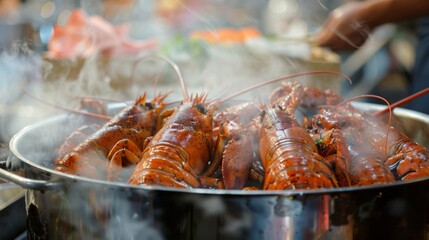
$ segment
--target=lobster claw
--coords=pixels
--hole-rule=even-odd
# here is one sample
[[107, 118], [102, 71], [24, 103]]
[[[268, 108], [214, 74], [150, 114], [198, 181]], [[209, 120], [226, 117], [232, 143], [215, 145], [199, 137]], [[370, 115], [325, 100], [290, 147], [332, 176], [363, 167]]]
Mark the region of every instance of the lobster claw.
[[252, 149], [252, 145], [249, 136], [244, 129], [234, 122], [231, 121], [221, 126], [221, 138], [225, 138], [227, 141], [217, 141], [221, 144], [225, 144], [223, 148], [219, 147], [215, 149], [223, 149], [222, 153], [215, 153], [215, 155], [222, 154], [222, 166], [221, 166], [224, 185], [225, 189], [242, 189], [249, 177], [251, 166], [254, 156]]

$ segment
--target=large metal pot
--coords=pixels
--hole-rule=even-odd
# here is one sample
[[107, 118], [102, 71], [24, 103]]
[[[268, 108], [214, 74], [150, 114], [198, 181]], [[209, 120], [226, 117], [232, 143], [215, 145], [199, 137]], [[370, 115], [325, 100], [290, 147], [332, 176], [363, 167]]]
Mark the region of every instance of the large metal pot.
[[[61, 139], [79, 123], [70, 116], [60, 116], [26, 127], [14, 136], [10, 144], [12, 154], [9, 158], [10, 163], [19, 161], [25, 170], [25, 178], [0, 168], [0, 177], [16, 183], [27, 189], [26, 194], [26, 205], [28, 217], [28, 239], [427, 239], [429, 235], [429, 182], [428, 178], [407, 182], [399, 182], [389, 185], [304, 191], [251, 191], [194, 189], [188, 190], [130, 186], [125, 184], [100, 181], [64, 174], [52, 170], [53, 154]], [[395, 113], [402, 122], [408, 135], [429, 147], [429, 116], [404, 109], [396, 109]], [[371, 104], [358, 104], [366, 109], [374, 109], [378, 106]]]

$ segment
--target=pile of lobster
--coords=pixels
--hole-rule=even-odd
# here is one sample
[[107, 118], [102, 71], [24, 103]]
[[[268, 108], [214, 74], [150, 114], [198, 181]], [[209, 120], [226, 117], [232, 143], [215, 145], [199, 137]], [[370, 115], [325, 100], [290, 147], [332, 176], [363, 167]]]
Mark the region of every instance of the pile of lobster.
[[282, 190], [287, 189], [314, 189], [383, 184], [429, 176], [429, 156], [427, 150], [378, 117], [354, 108], [351, 103], [332, 91], [303, 85], [295, 81], [284, 83], [267, 98], [268, 103], [231, 101], [237, 94], [226, 98], [209, 101], [204, 94], [189, 97], [183, 89], [183, 102], [171, 108], [165, 101], [169, 94], [160, 94], [150, 101], [143, 96], [125, 108], [102, 127], [84, 126], [67, 138], [59, 149], [55, 165], [56, 171], [102, 180], [124, 182], [135, 185], [187, 188], [240, 189]]

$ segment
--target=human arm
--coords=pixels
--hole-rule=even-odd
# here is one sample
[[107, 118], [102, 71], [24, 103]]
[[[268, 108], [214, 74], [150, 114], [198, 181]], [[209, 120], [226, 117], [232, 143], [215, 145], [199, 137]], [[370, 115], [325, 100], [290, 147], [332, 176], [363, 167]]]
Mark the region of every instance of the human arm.
[[392, 23], [410, 20], [425, 16], [429, 16], [429, 0], [366, 0], [368, 1], [350, 2], [341, 6], [333, 11], [319, 33], [315, 34], [315, 40], [320, 46], [329, 47], [335, 50], [351, 50], [360, 47], [366, 40], [373, 29], [385, 23]]

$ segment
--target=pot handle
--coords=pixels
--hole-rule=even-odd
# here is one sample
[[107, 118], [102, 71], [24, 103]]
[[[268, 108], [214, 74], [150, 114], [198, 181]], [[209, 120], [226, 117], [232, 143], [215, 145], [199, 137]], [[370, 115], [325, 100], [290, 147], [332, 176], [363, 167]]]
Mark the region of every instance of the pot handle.
[[27, 189], [36, 190], [48, 190], [55, 189], [61, 186], [63, 184], [60, 182], [54, 182], [42, 180], [36, 180], [23, 177], [8, 171], [3, 168], [3, 164], [1, 164], [0, 171], [0, 178], [1, 178], [9, 182], [15, 183], [23, 188]]

